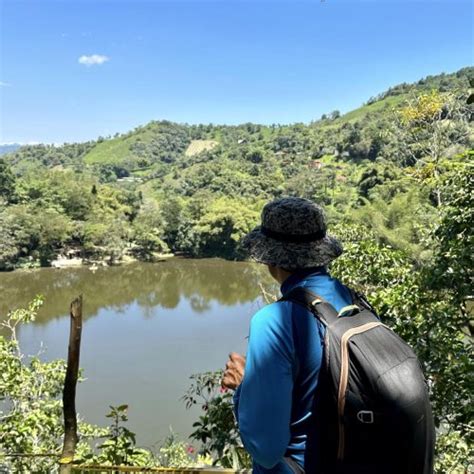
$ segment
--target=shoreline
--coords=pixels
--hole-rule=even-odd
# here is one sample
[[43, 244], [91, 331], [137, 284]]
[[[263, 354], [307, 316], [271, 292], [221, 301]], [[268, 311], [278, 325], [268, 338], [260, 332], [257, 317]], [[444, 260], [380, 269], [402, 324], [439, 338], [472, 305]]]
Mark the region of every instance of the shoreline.
[[[125, 265], [138, 262], [143, 262], [145, 261], [127, 255], [120, 260], [111, 263], [106, 260], [90, 260], [78, 258], [58, 258], [51, 261], [50, 265], [44, 266], [19, 267], [11, 270], [4, 270], [0, 271], [0, 274], [7, 274], [17, 272], [27, 272], [50, 268], [58, 270], [76, 268], [89, 268], [92, 272], [100, 268], [119, 266]], [[170, 253], [168, 254], [157, 254], [153, 260], [147, 261], [150, 263], [155, 263], [177, 257], [179, 255]]]

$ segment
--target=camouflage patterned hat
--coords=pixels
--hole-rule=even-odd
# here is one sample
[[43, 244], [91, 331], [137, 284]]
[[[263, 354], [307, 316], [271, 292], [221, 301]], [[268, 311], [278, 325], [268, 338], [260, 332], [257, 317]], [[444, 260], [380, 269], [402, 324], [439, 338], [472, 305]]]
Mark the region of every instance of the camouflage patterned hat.
[[343, 251], [342, 246], [338, 240], [326, 234], [326, 224], [323, 209], [307, 199], [292, 197], [278, 199], [266, 204], [262, 212], [262, 224], [245, 236], [242, 242], [243, 246], [256, 261], [290, 270], [327, 265], [331, 261], [341, 255]]

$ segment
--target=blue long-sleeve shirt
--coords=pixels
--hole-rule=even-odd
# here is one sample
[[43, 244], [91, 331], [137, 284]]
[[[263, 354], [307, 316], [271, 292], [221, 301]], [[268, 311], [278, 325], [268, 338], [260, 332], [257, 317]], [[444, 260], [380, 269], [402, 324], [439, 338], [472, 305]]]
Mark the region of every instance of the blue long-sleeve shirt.
[[[300, 305], [285, 301], [281, 301], [265, 306], [252, 317], [244, 378], [234, 395], [234, 408], [243, 444], [253, 459], [253, 473], [258, 474], [289, 474], [293, 472], [282, 458], [289, 456], [304, 467], [306, 438], [314, 416], [312, 412], [322, 360], [324, 327], [309, 311]], [[281, 286], [283, 296], [296, 286], [304, 286], [333, 305], [337, 311], [352, 303], [349, 290], [337, 280], [331, 277], [323, 267], [294, 272]]]

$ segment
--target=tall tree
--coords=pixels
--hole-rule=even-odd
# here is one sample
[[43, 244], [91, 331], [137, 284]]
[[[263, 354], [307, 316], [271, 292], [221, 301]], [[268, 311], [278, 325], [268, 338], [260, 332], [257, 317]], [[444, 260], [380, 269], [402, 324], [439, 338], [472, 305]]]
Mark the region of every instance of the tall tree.
[[7, 202], [11, 202], [14, 200], [15, 192], [15, 177], [8, 162], [4, 159], [0, 157], [0, 197], [3, 197]]

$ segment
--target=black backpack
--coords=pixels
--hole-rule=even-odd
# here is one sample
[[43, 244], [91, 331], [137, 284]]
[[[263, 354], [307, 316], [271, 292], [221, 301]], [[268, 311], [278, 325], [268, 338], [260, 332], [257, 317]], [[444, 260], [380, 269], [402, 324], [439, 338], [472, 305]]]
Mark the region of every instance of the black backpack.
[[435, 433], [427, 386], [420, 364], [413, 350], [396, 334], [379, 320], [373, 308], [362, 295], [352, 292], [353, 305], [343, 308], [339, 315], [333, 306], [304, 287], [296, 287], [281, 299], [304, 305], [326, 327], [324, 357], [318, 384], [318, 393], [314, 403], [314, 432], [308, 434], [306, 449], [305, 468], [307, 474], [428, 474], [433, 472], [433, 461]]

